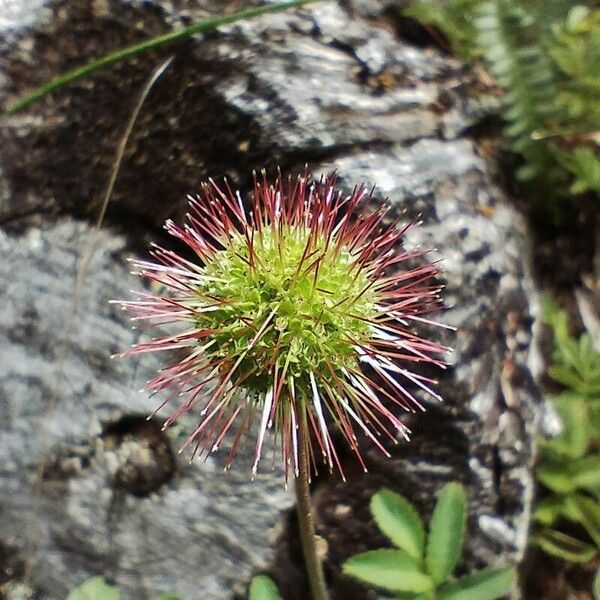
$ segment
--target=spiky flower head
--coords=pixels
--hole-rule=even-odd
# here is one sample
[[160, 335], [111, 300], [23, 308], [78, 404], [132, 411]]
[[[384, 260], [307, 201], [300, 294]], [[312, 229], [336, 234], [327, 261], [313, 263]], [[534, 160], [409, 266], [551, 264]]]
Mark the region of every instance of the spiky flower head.
[[[400, 247], [403, 234], [416, 224], [383, 226], [386, 207], [368, 211], [369, 194], [362, 185], [346, 196], [336, 190], [334, 177], [311, 184], [306, 175], [270, 184], [264, 174], [259, 181], [256, 176], [250, 209], [225, 181], [221, 188], [210, 179], [196, 198], [190, 198], [190, 210], [183, 228], [168, 220], [165, 230], [188, 246], [196, 257], [191, 261], [172, 251], [156, 246], [152, 253], [157, 262], [133, 261], [143, 276], [168, 288], [168, 296], [138, 293], [139, 299], [121, 304], [136, 313], [135, 319], [187, 325], [184, 331], [133, 346], [126, 354], [164, 350], [185, 350], [186, 356], [160, 371], [147, 385], [154, 392], [172, 390], [161, 407], [178, 396], [185, 399], [164, 422], [166, 428], [198, 404], [201, 422], [185, 442], [206, 453], [217, 450], [229, 430], [235, 430], [227, 465], [231, 465], [240, 441], [255, 417], [260, 420], [253, 472], [257, 469], [267, 429], [281, 438], [286, 480], [291, 467], [297, 475], [299, 442], [314, 457], [320, 453], [328, 466], [343, 472], [330, 433], [335, 426], [342, 433], [364, 468], [356, 432], [365, 435], [386, 455], [382, 434], [396, 442], [398, 433], [405, 438], [409, 432], [396, 413], [397, 406], [410, 412], [422, 407], [411, 391], [417, 387], [439, 399], [430, 386], [434, 381], [412, 370], [417, 363], [443, 364], [444, 346], [419, 336], [412, 327], [416, 323], [432, 323], [425, 315], [439, 307], [439, 285], [432, 282], [437, 267]], [[299, 441], [299, 423], [308, 423], [311, 435]]]

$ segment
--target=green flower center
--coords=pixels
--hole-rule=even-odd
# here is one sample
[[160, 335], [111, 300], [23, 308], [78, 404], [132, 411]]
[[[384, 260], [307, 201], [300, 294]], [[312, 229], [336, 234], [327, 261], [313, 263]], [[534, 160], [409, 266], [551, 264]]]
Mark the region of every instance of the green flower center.
[[344, 367], [355, 367], [357, 359], [354, 345], [371, 337], [367, 320], [376, 316], [376, 297], [365, 269], [356, 264], [353, 256], [347, 248], [336, 248], [335, 238], [326, 246], [326, 241], [315, 236], [305, 227], [285, 226], [277, 232], [267, 226], [260, 232], [255, 231], [250, 244], [241, 233], [232, 238], [225, 249], [217, 253], [205, 268], [206, 282], [199, 291], [203, 304], [215, 304], [216, 309], [198, 314], [198, 324], [201, 328], [214, 330], [213, 344], [208, 351], [214, 359], [223, 359], [223, 375], [239, 360], [232, 382], [261, 393], [266, 392], [273, 383], [274, 370], [288, 379], [294, 376], [299, 389], [308, 389], [309, 373], [319, 373], [320, 377], [333, 381]]

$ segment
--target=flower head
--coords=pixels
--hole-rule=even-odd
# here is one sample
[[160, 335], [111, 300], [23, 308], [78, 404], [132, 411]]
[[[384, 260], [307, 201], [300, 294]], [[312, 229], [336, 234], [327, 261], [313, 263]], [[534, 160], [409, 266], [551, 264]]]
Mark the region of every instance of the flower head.
[[143, 276], [165, 286], [169, 292], [165, 297], [138, 292], [139, 300], [120, 303], [137, 314], [135, 319], [163, 323], [187, 324], [184, 331], [136, 345], [125, 354], [163, 350], [185, 350], [187, 355], [159, 372], [147, 385], [154, 392], [171, 391], [161, 406], [181, 395], [185, 399], [165, 420], [165, 428], [198, 404], [201, 421], [186, 442], [207, 453], [217, 450], [229, 430], [235, 431], [227, 464], [231, 465], [240, 441], [256, 416], [260, 421], [253, 472], [257, 469], [267, 429], [280, 436], [287, 480], [289, 467], [298, 472], [298, 423], [307, 421], [312, 435], [305, 442], [313, 456], [319, 451], [330, 468], [337, 466], [343, 475], [330, 430], [337, 426], [364, 467], [355, 431], [363, 434], [388, 455], [380, 439], [383, 434], [395, 442], [398, 434], [407, 437], [408, 430], [396, 414], [395, 407], [411, 411], [422, 407], [411, 391], [417, 387], [439, 399], [430, 386], [434, 381], [412, 370], [415, 363], [443, 364], [444, 346], [419, 336], [413, 329], [414, 323], [432, 323], [425, 315], [438, 307], [440, 286], [432, 282], [437, 267], [427, 262], [412, 266], [421, 253], [409, 253], [399, 247], [403, 235], [415, 222], [401, 228], [381, 225], [387, 209], [366, 211], [367, 191], [361, 185], [346, 197], [336, 189], [333, 177], [312, 185], [306, 175], [284, 181], [280, 176], [271, 186], [264, 175], [260, 182], [256, 177], [250, 209], [226, 182], [222, 188], [210, 180], [191, 202], [186, 224], [181, 228], [168, 220], [166, 230], [194, 251], [195, 260], [189, 260], [172, 251], [156, 246], [153, 252], [156, 262], [134, 261]]

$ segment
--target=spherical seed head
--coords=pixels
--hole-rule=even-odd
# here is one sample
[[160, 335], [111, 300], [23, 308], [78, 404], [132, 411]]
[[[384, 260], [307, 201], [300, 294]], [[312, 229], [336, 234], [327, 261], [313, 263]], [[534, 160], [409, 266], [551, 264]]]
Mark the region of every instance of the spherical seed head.
[[187, 348], [188, 356], [162, 370], [147, 386], [154, 391], [172, 390], [165, 403], [182, 394], [186, 399], [165, 421], [166, 427], [196, 404], [201, 404], [200, 423], [187, 442], [206, 452], [217, 449], [229, 430], [237, 428], [227, 464], [233, 459], [243, 433], [250, 427], [254, 413], [261, 413], [254, 467], [256, 472], [266, 431], [272, 429], [281, 436], [286, 479], [290, 466], [298, 472], [298, 422], [306, 418], [313, 436], [306, 440], [310, 452], [320, 451], [327, 465], [341, 469], [329, 430], [338, 427], [364, 466], [354, 430], [360, 431], [387, 454], [379, 438], [383, 432], [394, 440], [398, 432], [406, 437], [407, 431], [394, 410], [394, 404], [408, 410], [421, 406], [410, 390], [418, 387], [438, 398], [430, 388], [431, 380], [409, 369], [416, 363], [428, 362], [441, 365], [446, 347], [418, 336], [411, 327], [416, 322], [432, 323], [424, 315], [439, 307], [439, 287], [431, 282], [437, 269], [429, 263], [400, 269], [418, 256], [399, 247], [404, 231], [415, 225], [382, 227], [386, 209], [368, 211], [362, 206], [369, 195], [362, 186], [346, 197], [336, 190], [333, 177], [311, 185], [306, 175], [285, 181], [280, 177], [271, 186], [264, 175], [260, 182], [256, 177], [250, 210], [226, 183], [220, 188], [211, 179], [191, 202], [184, 228], [167, 221], [166, 229], [192, 249], [198, 260], [193, 262], [158, 246], [153, 253], [158, 262], [136, 261], [142, 275], [170, 288], [167, 297], [141, 293], [138, 301], [121, 303], [137, 314], [137, 319], [188, 324], [184, 332], [142, 344], [125, 353]]
[[[326, 237], [316, 234], [304, 224], [282, 222], [278, 228], [265, 227], [252, 241], [252, 256], [253, 264], [249, 264], [249, 245], [243, 234], [233, 234], [229, 245], [206, 266], [206, 272], [212, 279], [205, 287], [212, 298], [236, 300], [223, 303], [219, 309], [205, 314], [198, 325], [215, 331], [213, 354], [230, 362], [240, 360], [239, 364], [231, 379], [232, 383], [242, 381], [246, 389], [265, 394], [273, 384], [274, 371], [278, 370], [294, 380], [297, 389], [310, 389], [309, 373], [318, 373], [332, 384], [332, 375], [328, 373], [328, 362], [333, 372], [341, 376], [341, 368], [351, 368], [357, 363], [353, 340], [369, 338], [369, 325], [364, 319], [353, 316], [376, 317], [376, 298], [366, 274], [353, 261], [351, 253], [345, 248], [326, 247]], [[267, 318], [271, 324], [254, 345], [249, 344], [257, 332], [257, 324], [264, 323]]]

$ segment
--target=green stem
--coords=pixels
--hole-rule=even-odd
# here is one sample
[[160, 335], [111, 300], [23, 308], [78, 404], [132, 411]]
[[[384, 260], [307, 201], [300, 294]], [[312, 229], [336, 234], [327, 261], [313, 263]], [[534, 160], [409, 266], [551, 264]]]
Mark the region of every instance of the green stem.
[[108, 67], [116, 63], [140, 54], [152, 49], [169, 45], [182, 41], [196, 34], [215, 29], [220, 26], [242, 20], [273, 12], [282, 11], [290, 8], [299, 7], [318, 0], [284, 0], [275, 4], [269, 4], [250, 8], [227, 15], [216, 16], [170, 32], [150, 38], [142, 42], [116, 50], [99, 58], [56, 77], [16, 101], [7, 111], [10, 115], [19, 112], [48, 94], [61, 88], [100, 69]]
[[299, 528], [305, 564], [308, 575], [311, 590], [312, 600], [325, 600], [329, 598], [324, 575], [323, 566], [318, 554], [312, 505], [310, 497], [309, 483], [310, 477], [310, 458], [308, 452], [308, 443], [309, 435], [306, 411], [304, 410], [299, 420], [298, 445], [298, 475], [295, 481], [295, 489], [297, 501], [297, 509]]

